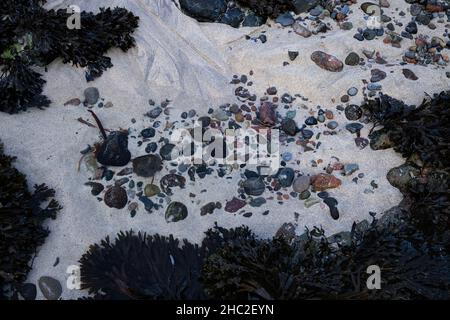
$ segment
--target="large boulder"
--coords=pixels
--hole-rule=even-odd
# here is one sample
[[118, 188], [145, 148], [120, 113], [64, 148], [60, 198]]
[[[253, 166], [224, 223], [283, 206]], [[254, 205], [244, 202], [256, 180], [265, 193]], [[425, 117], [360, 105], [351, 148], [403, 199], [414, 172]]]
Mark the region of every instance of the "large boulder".
[[186, 14], [199, 21], [204, 22], [213, 22], [218, 20], [222, 14], [224, 14], [227, 8], [227, 0], [180, 0], [180, 4], [181, 8]]

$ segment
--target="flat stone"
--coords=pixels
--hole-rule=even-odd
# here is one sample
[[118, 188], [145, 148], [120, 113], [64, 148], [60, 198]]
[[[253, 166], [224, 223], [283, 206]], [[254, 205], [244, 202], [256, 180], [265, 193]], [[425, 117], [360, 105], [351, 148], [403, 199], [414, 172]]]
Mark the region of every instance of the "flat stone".
[[51, 277], [46, 276], [42, 276], [44, 277], [39, 278], [38, 283], [40, 289], [44, 297], [48, 300], [57, 300], [59, 299], [61, 295], [63, 290], [61, 285], [59, 281], [58, 280]]

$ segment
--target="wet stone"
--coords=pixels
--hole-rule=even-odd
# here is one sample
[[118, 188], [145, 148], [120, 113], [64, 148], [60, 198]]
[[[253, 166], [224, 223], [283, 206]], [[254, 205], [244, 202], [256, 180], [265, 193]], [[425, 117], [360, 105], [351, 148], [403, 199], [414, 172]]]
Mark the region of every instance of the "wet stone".
[[97, 88], [93, 87], [90, 87], [84, 90], [84, 92], [85, 102], [90, 105], [93, 105], [97, 103], [99, 99], [100, 96], [99, 91]]
[[146, 155], [134, 159], [133, 162], [133, 172], [139, 176], [142, 177], [153, 177], [156, 173], [162, 169], [162, 162], [161, 158], [157, 155]]
[[243, 208], [247, 203], [244, 201], [235, 197], [234, 198], [226, 203], [225, 210], [227, 212], [234, 213]]
[[107, 166], [125, 166], [129, 162], [131, 158], [131, 154], [128, 148], [128, 133], [126, 132], [116, 131], [111, 133], [101, 145], [97, 153], [97, 161], [101, 164]]
[[310, 177], [308, 176], [300, 176], [295, 179], [293, 183], [293, 190], [298, 193], [302, 194], [303, 192], [308, 190], [310, 186]]
[[281, 168], [277, 174], [277, 178], [282, 188], [290, 187], [292, 185], [294, 177], [295, 174], [293, 169], [291, 168]]
[[261, 197], [257, 197], [259, 198], [255, 198], [250, 201], [249, 205], [253, 207], [260, 207], [266, 203], [267, 202], [265, 198]]
[[346, 125], [346, 129], [353, 134], [360, 132], [360, 131], [364, 126], [362, 124], [358, 123], [350, 123]]
[[188, 212], [187, 207], [183, 204], [179, 202], [173, 202], [171, 203], [170, 203], [166, 210], [165, 216], [166, 222], [170, 223], [171, 222], [178, 222], [183, 220], [187, 218], [188, 214]]
[[319, 67], [328, 71], [334, 72], [338, 72], [342, 71], [343, 67], [343, 63], [340, 60], [333, 56], [324, 52], [320, 51], [314, 51], [311, 56], [311, 60], [316, 63]]
[[51, 277], [46, 276], [42, 276], [44, 277], [39, 278], [38, 283], [40, 289], [44, 297], [48, 300], [57, 300], [59, 299], [61, 295], [63, 290], [61, 285], [59, 281], [58, 280]]
[[354, 66], [359, 64], [360, 60], [360, 58], [358, 54], [354, 52], [352, 52], [346, 57], [345, 62], [346, 65]]
[[113, 186], [106, 191], [104, 197], [104, 201], [107, 206], [111, 208], [121, 209], [125, 207], [128, 201], [128, 198], [126, 190], [122, 187], [118, 186]]
[[317, 125], [318, 123], [317, 119], [315, 117], [311, 116], [312, 117], [308, 117], [305, 121], [305, 124], [310, 126]]
[[26, 283], [21, 286], [19, 291], [21, 295], [25, 300], [29, 301], [34, 300], [36, 299], [37, 291], [36, 285], [32, 283]]
[[175, 145], [173, 144], [167, 143], [169, 144], [165, 144], [162, 148], [161, 146], [159, 153], [162, 159], [168, 161], [176, 159], [176, 156], [172, 154], [175, 148]]
[[363, 113], [362, 109], [359, 106], [355, 105], [350, 105], [345, 108], [345, 115], [348, 120], [353, 121], [359, 120], [362, 117]]
[[153, 138], [155, 136], [156, 130], [153, 128], [148, 128], [141, 131], [141, 136], [146, 139], [149, 138]]
[[258, 196], [263, 194], [265, 190], [265, 185], [263, 180], [259, 177], [254, 177], [246, 180], [243, 185], [244, 190], [246, 194], [254, 196]]

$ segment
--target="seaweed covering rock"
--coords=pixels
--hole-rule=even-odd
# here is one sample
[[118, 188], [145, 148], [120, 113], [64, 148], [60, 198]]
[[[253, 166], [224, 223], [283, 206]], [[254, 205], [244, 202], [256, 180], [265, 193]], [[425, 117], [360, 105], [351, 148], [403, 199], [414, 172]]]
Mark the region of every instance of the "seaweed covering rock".
[[42, 93], [42, 89], [45, 82], [33, 68], [47, 66], [58, 57], [62, 58], [63, 63], [71, 63], [75, 66], [86, 68], [86, 80], [91, 81], [102, 75], [103, 71], [113, 66], [110, 58], [103, 55], [112, 47], [117, 47], [125, 51], [135, 45], [135, 40], [131, 35], [138, 25], [138, 18], [128, 11], [122, 8], [101, 8], [99, 14], [81, 11], [81, 29], [71, 29], [67, 27], [67, 22], [71, 14], [64, 10], [46, 10], [41, 6], [46, 2], [39, 0], [5, 0], [0, 3], [0, 62], [1, 69], [0, 80], [0, 112], [16, 113], [30, 107], [48, 107], [50, 102]]
[[[17, 294], [30, 269], [30, 261], [36, 253], [36, 248], [43, 244], [49, 232], [42, 224], [48, 218], [54, 219], [61, 206], [53, 198], [55, 192], [44, 185], [35, 185], [33, 193], [28, 190], [25, 176], [12, 166], [14, 158], [3, 154], [3, 146], [0, 142], [0, 299], [17, 298]], [[47, 204], [41, 207], [42, 202]]]

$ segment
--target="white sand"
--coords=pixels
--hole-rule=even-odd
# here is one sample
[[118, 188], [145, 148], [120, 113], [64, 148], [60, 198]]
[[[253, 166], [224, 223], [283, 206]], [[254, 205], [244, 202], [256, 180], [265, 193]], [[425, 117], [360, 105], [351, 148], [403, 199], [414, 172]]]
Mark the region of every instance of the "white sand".
[[[124, 6], [140, 16], [140, 27], [136, 34], [138, 46], [125, 54], [114, 49], [109, 53], [115, 66], [94, 83], [86, 84], [83, 70], [73, 68], [58, 61], [52, 64], [45, 76], [48, 82], [44, 92], [54, 103], [45, 111], [34, 110], [18, 115], [0, 114], [0, 137], [5, 144], [7, 153], [19, 157], [16, 166], [27, 175], [30, 187], [36, 183], [45, 183], [55, 189], [57, 199], [64, 207], [55, 221], [48, 223], [51, 233], [35, 260], [29, 281], [36, 282], [39, 277], [47, 275], [57, 278], [64, 284], [67, 278], [66, 269], [69, 265], [75, 265], [90, 244], [97, 242], [108, 235], [113, 237], [119, 230], [141, 230], [149, 233], [172, 234], [194, 241], [201, 241], [203, 233], [217, 221], [222, 226], [230, 227], [247, 224], [261, 237], [271, 237], [284, 222], [295, 222], [294, 212], [299, 213], [297, 232], [301, 234], [305, 226], [322, 226], [330, 233], [348, 230], [353, 222], [369, 218], [369, 211], [381, 213], [399, 203], [402, 195], [386, 181], [385, 175], [389, 169], [402, 163], [402, 158], [391, 150], [374, 152], [368, 148], [360, 151], [354, 144], [354, 137], [343, 128], [348, 121], [341, 114], [337, 118], [341, 128], [337, 136], [321, 136], [322, 145], [317, 152], [299, 153], [300, 149], [291, 144], [289, 149], [301, 163], [298, 167], [293, 160], [290, 166], [299, 171], [310, 174], [322, 172], [322, 168], [335, 156], [345, 163], [354, 162], [359, 164], [361, 170], [351, 177], [341, 177], [343, 185], [329, 193], [338, 199], [341, 218], [337, 221], [332, 220], [325, 205], [319, 204], [306, 210], [300, 200], [292, 199], [280, 206], [275, 199], [260, 208], [245, 207], [254, 214], [250, 219], [218, 210], [212, 215], [201, 217], [198, 211], [202, 205], [211, 201], [224, 201], [237, 195], [237, 184], [240, 179], [239, 173], [234, 174], [232, 180], [219, 179], [210, 176], [194, 184], [189, 183], [184, 190], [176, 189], [172, 200], [182, 200], [189, 208], [189, 217], [182, 222], [167, 224], [164, 219], [164, 209], [149, 215], [143, 212], [142, 206], [135, 218], [131, 218], [127, 210], [110, 209], [90, 195], [90, 189], [84, 186], [90, 175], [84, 168], [78, 173], [76, 169], [81, 149], [99, 139], [98, 131], [75, 121], [79, 117], [90, 118], [84, 107], [63, 106], [64, 102], [75, 97], [82, 98], [83, 89], [93, 85], [99, 88], [103, 98], [114, 103], [113, 109], [95, 109], [106, 127], [114, 129], [130, 127], [132, 117], [138, 119], [133, 128], [141, 128], [150, 122], [142, 115], [149, 110], [148, 98], [158, 101], [170, 98], [176, 120], [181, 111], [195, 109], [200, 114], [206, 114], [207, 108], [234, 101], [233, 86], [228, 84], [232, 75], [255, 71], [253, 92], [261, 96], [269, 85], [277, 86], [279, 93], [298, 93], [310, 99], [304, 104], [316, 111], [316, 105], [335, 111], [340, 98], [352, 85], [359, 89], [359, 94], [351, 99], [351, 103], [359, 104], [362, 100], [362, 79], [370, 79], [370, 71], [359, 67], [345, 67], [341, 73], [331, 73], [318, 68], [309, 58], [312, 51], [321, 50], [332, 54], [343, 60], [350, 51], [361, 53], [363, 48], [379, 50], [389, 63], [397, 63], [410, 42], [405, 39], [400, 50], [376, 41], [358, 42], [352, 38], [357, 26], [364, 26], [365, 22], [359, 9], [355, 5], [350, 19], [355, 29], [346, 32], [339, 30], [332, 21], [333, 31], [306, 39], [278, 26], [259, 28], [267, 31], [268, 42], [263, 44], [245, 40], [243, 36], [256, 30], [251, 28], [235, 29], [225, 25], [213, 24], [200, 24], [176, 10], [171, 0], [102, 1], [50, 1], [49, 7], [61, 7], [65, 4], [77, 4], [84, 10], [95, 10], [99, 6]], [[406, 80], [401, 72], [402, 66], [390, 67], [376, 65], [389, 74], [382, 82], [384, 92], [412, 104], [420, 104], [425, 92], [432, 93], [445, 89], [449, 83], [444, 70], [433, 67], [408, 66], [420, 79], [416, 81]], [[287, 58], [287, 50], [300, 50], [300, 56], [286, 68], [281, 65]], [[64, 288], [63, 299], [79, 297], [87, 293]], [[363, 193], [373, 179], [379, 186], [372, 195]], [[297, 106], [297, 121], [302, 122], [309, 114]], [[366, 176], [356, 184], [350, 180], [361, 171]], [[138, 156], [135, 140], [130, 140], [130, 150], [134, 156]], [[323, 164], [314, 169], [309, 162], [323, 158]], [[198, 195], [194, 203], [188, 198], [190, 191]], [[432, 34], [442, 35], [442, 24], [438, 27]], [[398, 6], [406, 12], [406, 4], [402, 0]], [[57, 256], [61, 260], [57, 267], [52, 266]], [[408, 14], [401, 19], [405, 24], [411, 18]], [[419, 25], [419, 32], [432, 33]], [[271, 214], [264, 216], [260, 214], [269, 209]], [[367, 127], [362, 135], [367, 138]], [[206, 188], [208, 193], [199, 193]]]

